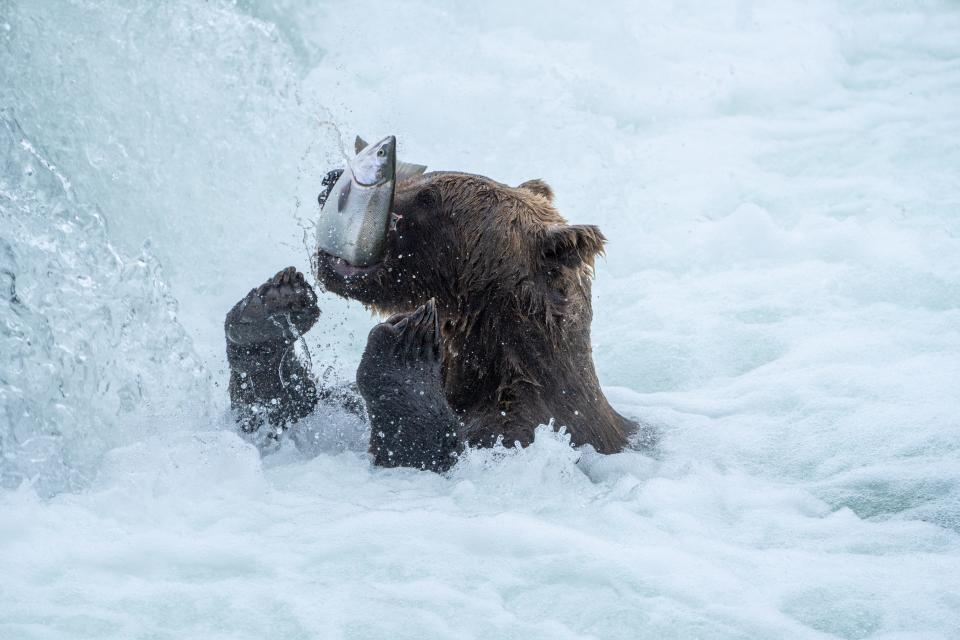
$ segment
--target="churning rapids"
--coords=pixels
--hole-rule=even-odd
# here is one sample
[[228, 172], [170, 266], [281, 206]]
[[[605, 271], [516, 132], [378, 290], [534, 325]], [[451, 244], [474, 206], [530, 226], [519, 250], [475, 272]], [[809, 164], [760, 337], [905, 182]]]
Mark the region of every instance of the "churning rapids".
[[[960, 638], [960, 7], [951, 2], [666, 2], [317, 3], [304, 1], [0, 0], [0, 638]], [[307, 458], [290, 446], [264, 459], [229, 429], [222, 323], [225, 312], [252, 287], [288, 263], [306, 270], [319, 181], [354, 135], [398, 135], [402, 155], [439, 169], [470, 170], [511, 184], [542, 177], [556, 189], [559, 209], [574, 222], [599, 224], [611, 240], [594, 289], [594, 346], [599, 375], [615, 407], [659, 426], [663, 438], [657, 454], [581, 455], [546, 427], [529, 449], [472, 451], [447, 475], [371, 468], [361, 428], [332, 415], [314, 417], [319, 454]], [[318, 376], [349, 378], [374, 320], [360, 305], [322, 294], [323, 317], [306, 341]]]

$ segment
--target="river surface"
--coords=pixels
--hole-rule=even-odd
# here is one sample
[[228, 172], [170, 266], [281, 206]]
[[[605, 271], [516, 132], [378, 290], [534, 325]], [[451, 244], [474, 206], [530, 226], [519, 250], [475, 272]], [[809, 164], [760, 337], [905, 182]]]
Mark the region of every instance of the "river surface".
[[[950, 2], [409, 2], [0, 0], [0, 638], [544, 638], [958, 638], [960, 628], [960, 6]], [[228, 419], [222, 320], [232, 303], [283, 266], [306, 268], [319, 181], [358, 132], [368, 139], [397, 134], [403, 159], [515, 183], [542, 177], [556, 190], [558, 208], [573, 222], [599, 224], [610, 240], [595, 276], [593, 342], [598, 374], [614, 406], [659, 428], [662, 442], [653, 454], [582, 455], [546, 426], [530, 448], [470, 451], [448, 475], [371, 468], [359, 428], [323, 411], [311, 423], [323, 436], [313, 457], [288, 445], [266, 458], [232, 432]], [[350, 380], [374, 318], [358, 304], [321, 292], [322, 319], [306, 340], [317, 376]]]

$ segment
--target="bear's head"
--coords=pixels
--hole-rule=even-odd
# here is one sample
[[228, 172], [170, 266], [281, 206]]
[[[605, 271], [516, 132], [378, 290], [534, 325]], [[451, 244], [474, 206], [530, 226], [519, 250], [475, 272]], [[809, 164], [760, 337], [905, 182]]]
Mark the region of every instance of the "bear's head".
[[548, 332], [570, 313], [570, 306], [589, 311], [589, 284], [595, 256], [602, 251], [605, 239], [597, 227], [588, 225], [569, 225], [553, 206], [553, 191], [542, 180], [531, 180], [514, 188], [480, 176], [451, 172], [432, 172], [401, 182], [396, 187], [392, 218], [385, 257], [379, 264], [358, 268], [319, 250], [313, 263], [318, 280], [331, 292], [357, 300], [383, 314], [409, 311], [433, 298], [442, 317], [449, 322], [492, 311], [504, 318], [520, 317]]

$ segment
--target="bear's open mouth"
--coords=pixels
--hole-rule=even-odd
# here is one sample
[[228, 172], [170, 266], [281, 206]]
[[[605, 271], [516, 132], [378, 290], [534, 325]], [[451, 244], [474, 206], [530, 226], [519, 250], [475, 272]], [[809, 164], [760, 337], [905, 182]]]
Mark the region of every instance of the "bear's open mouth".
[[376, 271], [382, 264], [382, 262], [367, 266], [356, 266], [351, 264], [342, 258], [333, 255], [320, 250], [318, 252], [318, 259], [326, 264], [338, 275], [345, 278], [350, 278], [367, 275]]

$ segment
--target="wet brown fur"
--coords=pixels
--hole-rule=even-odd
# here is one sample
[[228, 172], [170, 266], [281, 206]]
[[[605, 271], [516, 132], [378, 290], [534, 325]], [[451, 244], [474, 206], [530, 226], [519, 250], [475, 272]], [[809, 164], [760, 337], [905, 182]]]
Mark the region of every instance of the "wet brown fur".
[[333, 292], [359, 300], [383, 314], [410, 311], [434, 297], [442, 326], [444, 391], [448, 401], [467, 426], [467, 438], [473, 445], [491, 445], [501, 435], [506, 443], [530, 444], [536, 426], [553, 418], [557, 426], [566, 426], [575, 445], [589, 444], [605, 454], [622, 450], [636, 425], [612, 410], [600, 388], [592, 360], [590, 329], [592, 320], [591, 287], [595, 257], [603, 252], [605, 238], [595, 225], [568, 225], [552, 204], [553, 191], [541, 180], [531, 180], [514, 188], [480, 176], [438, 171], [398, 184], [394, 208], [402, 217], [397, 230], [389, 235], [387, 256], [379, 268], [346, 278], [330, 266], [329, 256], [319, 255], [315, 266], [318, 278]]

